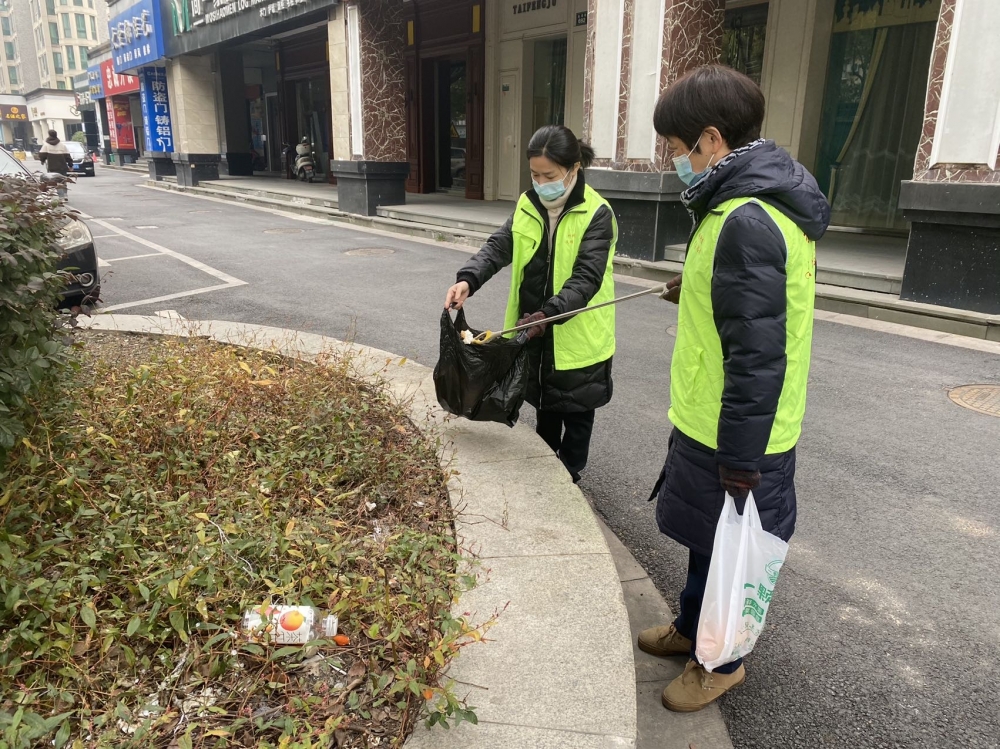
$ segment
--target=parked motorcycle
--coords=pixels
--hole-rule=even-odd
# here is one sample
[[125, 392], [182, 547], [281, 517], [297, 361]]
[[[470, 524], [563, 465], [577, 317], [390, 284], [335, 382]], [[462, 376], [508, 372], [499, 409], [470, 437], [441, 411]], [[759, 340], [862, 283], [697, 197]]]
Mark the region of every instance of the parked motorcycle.
[[315, 174], [315, 161], [313, 156], [312, 145], [307, 137], [303, 137], [302, 141], [295, 147], [296, 159], [294, 165], [294, 173], [299, 180], [311, 183]]

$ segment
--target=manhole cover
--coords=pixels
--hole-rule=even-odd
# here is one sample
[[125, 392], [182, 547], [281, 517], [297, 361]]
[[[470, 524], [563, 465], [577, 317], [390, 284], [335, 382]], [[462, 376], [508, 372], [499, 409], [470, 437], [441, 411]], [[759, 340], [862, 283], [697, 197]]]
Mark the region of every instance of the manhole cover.
[[276, 228], [272, 229], [267, 229], [262, 233], [269, 234], [298, 234], [303, 232], [303, 229], [291, 228]]
[[359, 249], [347, 250], [344, 254], [351, 256], [378, 257], [395, 254], [395, 250], [388, 248], [357, 248]]
[[949, 391], [949, 396], [952, 401], [961, 406], [980, 413], [996, 416], [1000, 416], [1000, 385], [966, 385], [954, 388]]

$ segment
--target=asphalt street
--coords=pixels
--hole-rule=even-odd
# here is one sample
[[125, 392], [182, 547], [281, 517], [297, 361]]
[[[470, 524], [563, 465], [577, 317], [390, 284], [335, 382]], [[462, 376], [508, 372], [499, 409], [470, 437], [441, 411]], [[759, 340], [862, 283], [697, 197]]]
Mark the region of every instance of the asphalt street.
[[[888, 747], [1000, 747], [1000, 504], [1000, 419], [964, 409], [949, 401], [947, 389], [963, 384], [1000, 383], [1000, 356], [818, 320], [816, 326], [807, 418], [798, 451], [798, 527], [769, 612], [768, 630], [749, 659], [747, 684], [724, 699], [722, 709], [735, 746], [743, 748]], [[436, 362], [442, 300], [467, 252], [140, 187], [141, 175], [100, 170], [98, 178], [80, 180], [70, 191], [70, 203], [88, 216], [103, 260], [104, 304], [131, 314], [173, 309], [186, 318], [242, 321], [321, 333], [385, 349], [431, 366]], [[597, 510], [638, 559], [673, 606], [683, 584], [687, 552], [658, 533], [647, 497], [662, 464], [670, 427], [667, 418], [670, 361], [677, 308], [652, 297], [619, 308], [614, 400], [598, 414], [591, 461], [582, 485]], [[474, 327], [499, 327], [508, 287], [502, 275], [469, 302], [466, 313]]]

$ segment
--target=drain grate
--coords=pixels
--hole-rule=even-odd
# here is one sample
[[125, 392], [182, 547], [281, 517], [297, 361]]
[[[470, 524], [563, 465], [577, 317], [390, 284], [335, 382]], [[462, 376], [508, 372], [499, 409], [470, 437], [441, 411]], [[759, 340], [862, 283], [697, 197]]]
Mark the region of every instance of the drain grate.
[[372, 257], [376, 257], [387, 256], [395, 254], [396, 250], [389, 248], [360, 248], [349, 250], [344, 252], [345, 255], [353, 256]]
[[271, 229], [263, 230], [263, 233], [268, 234], [276, 234], [280, 235], [285, 234], [298, 234], [303, 232], [303, 229], [291, 228], [275, 228]]
[[984, 414], [995, 416], [1000, 416], [1000, 385], [991, 385], [982, 384], [978, 385], [967, 385], [954, 388], [949, 391], [949, 396], [952, 401], [965, 408]]

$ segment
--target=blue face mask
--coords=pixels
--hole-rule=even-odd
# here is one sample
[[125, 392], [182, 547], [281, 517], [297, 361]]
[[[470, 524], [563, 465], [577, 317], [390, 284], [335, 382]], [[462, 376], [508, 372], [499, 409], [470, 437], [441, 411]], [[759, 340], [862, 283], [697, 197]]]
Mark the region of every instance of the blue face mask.
[[700, 172], [694, 173], [689, 157], [697, 148], [700, 143], [701, 137], [699, 140], [689, 153], [681, 156], [673, 157], [672, 161], [678, 175], [682, 182], [690, 187], [697, 183], [707, 175], [711, 167], [711, 163], [714, 158], [714, 153], [710, 159], [705, 169]]
[[552, 182], [541, 184], [534, 180], [532, 182], [534, 188], [540, 199], [550, 202], [557, 200], [566, 194], [565, 175], [563, 179]]

